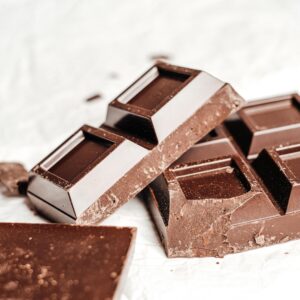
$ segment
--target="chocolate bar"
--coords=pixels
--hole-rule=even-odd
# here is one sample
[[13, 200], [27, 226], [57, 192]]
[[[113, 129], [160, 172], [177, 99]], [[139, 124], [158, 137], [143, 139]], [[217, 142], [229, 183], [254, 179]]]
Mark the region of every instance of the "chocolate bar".
[[243, 101], [231, 86], [204, 72], [175, 66], [163, 63], [158, 63], [143, 75], [109, 105], [106, 120], [98, 129], [86, 125], [82, 127], [40, 163], [32, 169], [31, 178], [28, 190], [28, 195], [39, 211], [53, 220], [62, 222], [95, 223], [100, 221], [136, 195], [202, 137], [224, 120], [227, 116], [238, 109]]
[[137, 230], [130, 228], [77, 226], [57, 224], [36, 224], [0, 223], [0, 245], [1, 249], [0, 258], [0, 291], [1, 299], [119, 299], [123, 284], [129, 266], [129, 262], [133, 253], [133, 247]]
[[[246, 106], [238, 113], [239, 119], [229, 120], [209, 134], [169, 167], [166, 171], [150, 184], [144, 192], [150, 211], [169, 257], [202, 257], [209, 256], [222, 257], [227, 254], [243, 251], [283, 242], [300, 237], [300, 145], [293, 134], [300, 124], [296, 122], [296, 112], [298, 95], [287, 96], [257, 101]], [[255, 132], [247, 142], [238, 135], [231, 136], [227, 128], [236, 133], [241, 127], [234, 128], [244, 122], [246, 114], [250, 114], [257, 122], [262, 130], [257, 136]], [[253, 112], [265, 115], [253, 117]], [[278, 115], [287, 114], [278, 121]], [[279, 134], [283, 131], [282, 140], [279, 139]], [[264, 135], [264, 139], [257, 138], [260, 134]], [[244, 145], [252, 145], [245, 150]], [[285, 135], [291, 135], [290, 139]]]

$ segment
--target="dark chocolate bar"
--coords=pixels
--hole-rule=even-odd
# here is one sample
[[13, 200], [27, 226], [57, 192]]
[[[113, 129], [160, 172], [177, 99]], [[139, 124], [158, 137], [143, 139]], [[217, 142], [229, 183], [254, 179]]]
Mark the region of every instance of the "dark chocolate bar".
[[119, 299], [122, 287], [133, 251], [136, 229], [130, 228], [76, 226], [55, 224], [35, 224], [1, 223], [0, 228], [0, 295], [1, 299], [103, 299]]
[[229, 114], [237, 110], [243, 102], [239, 95], [227, 84], [204, 72], [170, 65], [163, 63], [158, 63], [144, 74], [123, 93], [110, 103], [105, 123], [98, 128], [87, 126], [81, 128], [40, 163], [33, 168], [28, 193], [31, 200], [39, 210], [53, 220], [64, 222], [89, 223], [97, 223], [112, 213], [120, 206], [136, 195], [202, 137], [224, 120]]
[[[294, 99], [299, 99], [298, 94], [265, 101], [261, 100], [249, 105], [241, 110], [249, 112], [248, 108], [257, 113], [262, 107], [264, 112], [269, 110], [265, 107], [275, 108], [275, 113], [259, 120], [261, 128], [268, 128], [272, 122], [278, 126], [269, 131], [270, 139], [266, 132], [262, 133], [265, 137], [261, 144], [255, 143], [255, 152], [260, 153], [254, 161], [248, 151], [242, 152], [244, 141], [235, 135], [235, 141], [223, 125], [217, 128], [187, 152], [160, 176], [150, 184], [144, 193], [157, 228], [169, 257], [195, 257], [212, 256], [221, 257], [228, 254], [283, 242], [300, 237], [300, 145], [284, 136], [285, 141], [281, 143], [273, 133], [284, 129], [286, 135], [295, 136], [291, 128], [297, 128], [300, 122], [281, 130], [282, 123], [275, 118], [280, 115], [279, 106], [283, 109], [282, 113], [292, 114], [291, 119], [295, 120], [295, 113], [292, 107]], [[270, 140], [274, 141], [274, 147], [270, 147]], [[290, 116], [286, 115], [282, 119], [288, 120]], [[239, 112], [239, 116], [244, 116], [244, 112]], [[235, 119], [233, 124], [240, 124]], [[276, 146], [284, 143], [286, 146]], [[249, 160], [242, 154], [248, 155]], [[276, 120], [271, 121], [273, 115]]]

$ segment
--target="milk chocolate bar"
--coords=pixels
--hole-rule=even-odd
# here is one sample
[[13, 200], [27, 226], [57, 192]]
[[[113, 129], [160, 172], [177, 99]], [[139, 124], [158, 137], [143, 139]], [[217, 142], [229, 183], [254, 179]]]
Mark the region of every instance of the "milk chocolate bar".
[[0, 291], [1, 299], [113, 299], [119, 298], [132, 254], [136, 233], [136, 229], [130, 228], [76, 226], [57, 224], [36, 224], [0, 223], [0, 230]]
[[55, 221], [83, 223], [97, 223], [112, 213], [120, 206], [136, 195], [202, 137], [224, 120], [227, 116], [238, 109], [243, 101], [230, 85], [219, 80], [205, 72], [175, 66], [159, 62], [144, 74], [126, 90], [109, 104], [106, 120], [98, 129], [86, 125], [82, 127], [33, 169], [28, 191], [29, 198], [41, 212]]
[[[231, 120], [227, 121], [231, 130], [240, 123], [246, 113], [263, 111], [268, 113], [268, 117], [258, 117], [261, 128], [269, 128], [273, 124], [273, 130], [269, 130], [270, 140], [266, 132], [261, 133], [266, 137], [255, 145], [255, 152], [259, 153], [256, 159], [249, 157], [249, 152], [245, 152], [239, 135], [235, 140], [223, 125], [217, 128], [182, 156], [179, 160], [174, 163], [144, 191], [152, 216], [169, 257], [199, 257], [212, 256], [221, 257], [225, 255], [300, 238], [300, 145], [293, 138], [289, 139], [285, 135], [290, 135], [294, 137], [293, 129], [297, 128], [300, 122], [290, 126], [291, 120], [296, 120], [294, 101], [299, 98], [298, 94], [274, 99], [258, 101], [243, 108], [239, 113], [240, 119]], [[275, 134], [282, 130], [286, 133], [283, 136], [285, 141], [281, 143]], [[291, 119], [287, 114], [279, 122], [277, 117], [284, 113], [291, 114]], [[289, 123], [285, 128], [284, 119]], [[254, 133], [252, 141], [257, 137]], [[270, 145], [270, 141], [274, 141], [274, 145]]]

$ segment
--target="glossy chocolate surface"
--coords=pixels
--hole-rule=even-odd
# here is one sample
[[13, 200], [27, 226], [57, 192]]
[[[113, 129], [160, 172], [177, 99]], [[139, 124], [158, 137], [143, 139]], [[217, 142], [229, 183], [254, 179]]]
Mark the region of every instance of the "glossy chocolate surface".
[[230, 114], [238, 109], [242, 105], [243, 100], [230, 85], [219, 80], [205, 72], [180, 67], [163, 63], [158, 63], [148, 70], [127, 89], [109, 104], [106, 120], [98, 129], [86, 125], [82, 127], [63, 143], [53, 152], [32, 169], [28, 193], [31, 200], [41, 213], [53, 220], [61, 222], [92, 223], [97, 223], [114, 212], [117, 208], [135, 196], [194, 144], [219, 124]]
[[[255, 133], [251, 142], [259, 153], [256, 159], [246, 159], [241, 150], [245, 144], [239, 144], [245, 142], [235, 135], [234, 140], [225, 127], [219, 126], [187, 152], [158, 178], [152, 182], [144, 194], [147, 199], [152, 216], [165, 247], [166, 252], [169, 257], [190, 257], [219, 256], [283, 242], [300, 237], [300, 144], [294, 143], [285, 136], [282, 144], [273, 133], [284, 131], [286, 136], [290, 134], [290, 130], [298, 128], [299, 124], [296, 99], [299, 95], [292, 95], [279, 98], [254, 102], [239, 112], [252, 127], [258, 129], [265, 139], [260, 141], [269, 146], [270, 141], [275, 143], [273, 147], [259, 148], [255, 141], [257, 137]], [[226, 124], [239, 126], [238, 122], [230, 120]], [[232, 129], [238, 133], [239, 127]]]
[[299, 143], [300, 141], [300, 97], [296, 94], [290, 95], [263, 100], [256, 101], [247, 105], [238, 112], [238, 118], [226, 122], [227, 127], [243, 152], [249, 159], [254, 159], [263, 148]]
[[60, 160], [51, 167], [49, 171], [57, 176], [62, 178], [70, 182], [74, 182], [75, 179], [81, 174], [95, 161], [100, 157], [104, 157], [105, 153], [108, 154], [108, 149], [114, 144], [111, 141], [95, 137], [91, 135], [85, 135], [85, 139], [77, 145], [68, 153]]
[[176, 91], [189, 76], [188, 75], [169, 72], [159, 68], [158, 71], [159, 73], [157, 77], [141, 91], [126, 103], [141, 107], [151, 110], [155, 109], [164, 104], [168, 101], [170, 95]]
[[119, 299], [122, 286], [133, 251], [136, 230], [132, 228], [98, 227], [44, 224], [1, 223], [0, 228], [0, 268], [1, 272], [0, 281], [0, 291], [1, 299], [106, 299]]

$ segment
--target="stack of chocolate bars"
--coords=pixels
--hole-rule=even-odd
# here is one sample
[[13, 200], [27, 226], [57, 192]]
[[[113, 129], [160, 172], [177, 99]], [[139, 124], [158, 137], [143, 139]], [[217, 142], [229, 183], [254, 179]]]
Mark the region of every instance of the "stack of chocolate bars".
[[[240, 110], [237, 115], [229, 116], [240, 109], [244, 101], [231, 86], [204, 72], [162, 63], [158, 63], [145, 73], [126, 90], [109, 104], [105, 122], [97, 128], [84, 125], [32, 169], [27, 194], [39, 212], [56, 222], [71, 223], [76, 225], [66, 225], [0, 224], [0, 246], [5, 248], [4, 255], [0, 257], [0, 279], [0, 292], [7, 297], [19, 297], [21, 292], [30, 298], [53, 295], [53, 299], [81, 299], [85, 297], [92, 299], [118, 298], [120, 290], [120, 277], [125, 274], [135, 235], [135, 229], [106, 227], [84, 226], [99, 223], [122, 205], [139, 194], [146, 200], [169, 257], [195, 257], [212, 256], [221, 257], [227, 254], [281, 242], [300, 237], [299, 213], [300, 153], [300, 98], [296, 95], [264, 101], [254, 102]], [[11, 242], [12, 234], [16, 238]]]

